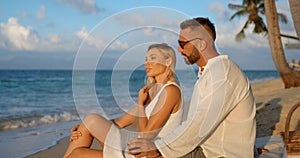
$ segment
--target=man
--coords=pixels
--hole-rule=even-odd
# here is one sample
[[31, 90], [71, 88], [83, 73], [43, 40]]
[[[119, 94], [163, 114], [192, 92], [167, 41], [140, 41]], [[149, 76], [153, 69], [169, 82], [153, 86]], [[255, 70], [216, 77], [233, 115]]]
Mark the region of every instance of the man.
[[250, 85], [248, 80], [240, 68], [225, 55], [219, 55], [215, 47], [216, 32], [213, 24], [206, 18], [194, 18], [196, 19], [187, 20], [181, 23], [180, 27], [181, 29], [180, 33], [178, 50], [183, 56], [186, 62], [190, 64], [197, 64], [199, 68], [198, 79], [195, 85], [191, 100], [187, 119], [170, 134], [164, 137], [151, 141], [140, 138], [130, 141], [128, 145], [131, 154], [135, 154], [138, 157], [168, 157], [172, 158], [189, 156], [187, 154], [193, 152], [208, 158], [218, 157], [241, 158], [254, 158], [254, 146], [256, 130], [255, 113], [256, 113], [255, 104]]

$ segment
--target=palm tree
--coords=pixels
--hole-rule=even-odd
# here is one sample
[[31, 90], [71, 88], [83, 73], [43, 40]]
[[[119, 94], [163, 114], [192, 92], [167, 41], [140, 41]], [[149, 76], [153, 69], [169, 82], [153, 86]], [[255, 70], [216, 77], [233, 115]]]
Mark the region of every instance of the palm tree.
[[265, 0], [264, 3], [268, 29], [268, 33], [270, 48], [271, 48], [272, 56], [274, 63], [280, 75], [283, 82], [284, 82], [285, 88], [296, 87], [300, 86], [300, 73], [299, 71], [297, 72], [290, 68], [287, 62], [285, 57], [282, 43], [280, 35], [280, 30], [278, 20], [276, 7], [275, 0]]
[[[245, 37], [245, 29], [247, 29], [250, 24], [254, 24], [253, 33], [258, 34], [264, 33], [266, 36], [268, 32], [268, 30], [264, 22], [262, 17], [265, 13], [265, 9], [264, 0], [243, 0], [242, 5], [236, 4], [231, 4], [231, 2], [228, 6], [230, 9], [237, 10], [237, 12], [233, 14], [230, 18], [230, 20], [233, 20], [234, 18], [248, 15], [248, 19], [241, 30], [236, 36], [236, 40], [239, 41], [243, 40]], [[287, 18], [284, 14], [280, 13], [277, 13], [278, 17], [283, 23], [287, 23]], [[284, 37], [298, 40], [298, 38], [289, 35], [281, 34], [282, 37]]]
[[[278, 19], [285, 23], [287, 22], [285, 15], [278, 13], [276, 7], [275, 0], [243, 0], [242, 5], [232, 4], [228, 4], [229, 8], [234, 9], [239, 11], [235, 12], [230, 19], [231, 20], [237, 17], [248, 15], [248, 19], [245, 24], [241, 31], [237, 35], [235, 39], [239, 41], [245, 38], [244, 30], [248, 27], [249, 24], [254, 24], [253, 33], [264, 33], [268, 35], [269, 42], [272, 54], [272, 57], [276, 68], [280, 75], [283, 82], [284, 82], [285, 88], [295, 87], [300, 86], [300, 73], [293, 70], [288, 64], [286, 60], [281, 39], [281, 37], [286, 37], [299, 40], [300, 28], [299, 19], [299, 6], [300, 0], [290, 0], [291, 11], [293, 16], [296, 32], [297, 30], [298, 37], [280, 34], [280, 30], [279, 26]], [[266, 15], [267, 23], [267, 27], [263, 21], [262, 15]]]
[[299, 41], [300, 39], [300, 1], [298, 0], [289, 0], [290, 8], [291, 12], [294, 25], [294, 27], [296, 31]]

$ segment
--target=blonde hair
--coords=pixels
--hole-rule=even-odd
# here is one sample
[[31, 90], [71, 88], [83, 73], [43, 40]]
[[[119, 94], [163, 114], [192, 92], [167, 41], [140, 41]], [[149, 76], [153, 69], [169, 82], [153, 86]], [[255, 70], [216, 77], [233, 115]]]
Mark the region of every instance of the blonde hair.
[[[169, 70], [167, 77], [165, 81], [167, 82], [169, 81], [173, 82], [177, 82], [176, 75], [175, 75], [176, 57], [174, 49], [165, 43], [160, 43], [162, 44], [153, 44], [149, 46], [147, 51], [148, 51], [154, 48], [158, 50], [163, 56], [166, 59], [171, 59], [171, 63], [168, 67], [168, 72]], [[156, 83], [155, 78], [151, 77], [148, 77], [148, 82], [152, 83]]]

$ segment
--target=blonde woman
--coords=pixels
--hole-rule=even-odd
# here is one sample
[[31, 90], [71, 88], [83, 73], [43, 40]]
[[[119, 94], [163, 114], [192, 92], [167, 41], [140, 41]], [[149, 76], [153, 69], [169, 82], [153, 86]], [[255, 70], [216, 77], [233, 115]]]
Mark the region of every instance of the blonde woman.
[[[126, 149], [128, 141], [135, 137], [140, 136], [144, 138], [151, 139], [158, 137], [162, 137], [168, 134], [180, 124], [182, 119], [182, 105], [183, 99], [181, 89], [178, 84], [174, 72], [176, 61], [175, 51], [169, 45], [162, 43], [164, 44], [154, 44], [149, 46], [146, 57], [145, 68], [150, 83], [144, 87], [139, 91], [138, 102], [132, 109], [121, 117], [110, 121], [97, 114], [91, 114], [86, 117], [80, 125], [72, 129], [71, 141], [64, 157], [74, 158], [77, 157], [99, 158], [134, 157], [126, 153], [128, 149]], [[136, 134], [123, 128], [134, 123], [137, 122], [139, 134]], [[90, 149], [90, 147], [94, 138], [98, 140], [103, 148], [103, 150], [98, 150]]]

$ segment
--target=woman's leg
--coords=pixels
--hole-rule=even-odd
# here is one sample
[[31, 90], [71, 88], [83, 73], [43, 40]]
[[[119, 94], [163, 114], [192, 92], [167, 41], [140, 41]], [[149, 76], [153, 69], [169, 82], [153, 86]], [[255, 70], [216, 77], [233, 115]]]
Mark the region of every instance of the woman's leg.
[[67, 158], [103, 158], [103, 154], [102, 150], [97, 150], [88, 148], [80, 147], [81, 148], [77, 148], [73, 150]]
[[[104, 143], [107, 134], [112, 124], [112, 123], [101, 116], [96, 114], [90, 114], [85, 118], [81, 124], [78, 129], [78, 131], [80, 131], [82, 135], [77, 140], [70, 142], [70, 144], [66, 152], [64, 157], [66, 157], [70, 155], [70, 157], [76, 156], [83, 156], [81, 155], [86, 154], [88, 155], [93, 154], [93, 155], [97, 152], [94, 150], [89, 149], [93, 141], [93, 138], [96, 138], [100, 143], [103, 147], [103, 141]], [[98, 156], [102, 155], [102, 152], [98, 151], [99, 155]], [[74, 153], [71, 152], [75, 151], [74, 152]]]
[[93, 149], [80, 147], [81, 148], [78, 148], [74, 149], [71, 153], [67, 158], [103, 158], [103, 152], [101, 150], [97, 150]]

